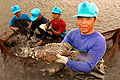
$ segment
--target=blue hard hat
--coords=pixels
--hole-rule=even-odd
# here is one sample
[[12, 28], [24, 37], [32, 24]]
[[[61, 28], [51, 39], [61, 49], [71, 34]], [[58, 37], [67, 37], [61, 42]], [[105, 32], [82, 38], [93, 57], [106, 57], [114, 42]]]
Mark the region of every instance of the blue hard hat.
[[56, 7], [54, 7], [52, 11], [52, 13], [54, 13], [61, 14], [62, 12], [60, 8]]
[[82, 17], [97, 17], [98, 15], [98, 11], [99, 11], [97, 6], [93, 3], [90, 3], [86, 1], [82, 2], [84, 3], [79, 4], [78, 9], [78, 14], [72, 17], [79, 17], [77, 16]]
[[11, 7], [11, 9], [13, 13], [16, 13], [22, 10], [20, 8], [18, 5], [14, 5], [16, 6]]
[[40, 9], [36, 8], [35, 7], [32, 11], [31, 9], [31, 15], [32, 13], [31, 20], [34, 21], [39, 17], [40, 13], [41, 15]]

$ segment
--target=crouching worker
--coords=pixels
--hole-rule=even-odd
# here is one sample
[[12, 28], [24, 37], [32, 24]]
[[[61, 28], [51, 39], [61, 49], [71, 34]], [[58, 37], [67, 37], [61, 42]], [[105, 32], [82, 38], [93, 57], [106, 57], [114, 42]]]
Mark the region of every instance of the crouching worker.
[[[87, 54], [85, 55], [89, 55], [90, 57], [83, 55], [85, 56], [81, 57], [81, 54], [83, 53], [78, 53], [76, 59], [77, 60], [73, 60], [67, 57], [59, 55], [60, 54], [56, 55], [59, 58], [56, 61], [56, 62], [63, 63], [70, 69], [74, 71], [72, 72], [78, 73], [80, 74], [81, 72], [87, 74], [87, 75], [90, 74], [98, 78], [102, 78], [103, 80], [105, 72], [104, 71], [103, 62], [102, 57], [104, 56], [106, 49], [106, 41], [104, 37], [96, 30], [95, 31], [94, 26], [96, 22], [98, 19], [98, 10], [97, 6], [93, 3], [90, 3], [86, 1], [84, 2], [80, 4], [79, 3], [78, 10], [78, 14], [72, 17], [77, 17], [77, 21], [78, 27], [79, 28], [73, 29], [69, 32], [68, 33], [65, 37], [61, 43], [68, 43], [72, 45], [73, 45], [74, 48], [78, 50], [87, 52]], [[94, 72], [95, 68], [96, 69], [98, 73]]]
[[41, 45], [44, 40], [45, 40], [46, 36], [46, 30], [45, 32], [46, 28], [45, 30], [45, 25], [40, 25], [42, 24], [46, 24], [48, 21], [45, 17], [41, 15], [41, 13], [40, 9], [36, 8], [32, 10], [31, 11], [32, 17], [31, 15], [32, 24], [30, 30], [30, 36], [31, 38], [34, 34], [34, 32], [36, 29], [37, 28], [41, 35], [40, 41], [35, 45]]
[[[56, 7], [54, 7], [52, 11], [53, 20], [50, 21], [50, 23], [52, 26], [52, 28], [50, 29], [52, 33], [49, 35], [53, 38], [59, 39], [58, 40], [58, 42], [61, 42], [65, 36], [66, 34], [66, 23], [61, 19], [60, 18], [62, 12], [60, 8]], [[48, 33], [49, 33], [49, 32], [48, 31]]]
[[[15, 31], [15, 30], [23, 30], [26, 35], [26, 33], [27, 31], [26, 29], [27, 27], [32, 25], [32, 21], [30, 18], [27, 14], [22, 14], [21, 11], [20, 7], [18, 5], [15, 5], [15, 6], [11, 7], [11, 9], [13, 13], [15, 16], [12, 18], [9, 26], [11, 30]], [[23, 29], [25, 29], [23, 30]], [[29, 23], [28, 23], [29, 22]], [[24, 30], [25, 30], [25, 31]], [[22, 33], [22, 32], [21, 33]]]

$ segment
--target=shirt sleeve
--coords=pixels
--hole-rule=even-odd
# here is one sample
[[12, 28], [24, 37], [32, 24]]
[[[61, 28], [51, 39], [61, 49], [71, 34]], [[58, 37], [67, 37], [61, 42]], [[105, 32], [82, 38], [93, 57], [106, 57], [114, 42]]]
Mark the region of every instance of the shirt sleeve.
[[70, 31], [66, 34], [68, 35], [66, 35], [61, 43], [67, 43], [72, 44], [73, 43], [74, 35], [76, 35], [75, 31], [73, 30]]
[[69, 59], [68, 58], [68, 62], [66, 64], [67, 67], [75, 71], [86, 72], [87, 73], [91, 71], [96, 65], [103, 56], [106, 50], [106, 42], [103, 40], [97, 40], [93, 46], [88, 52], [88, 53], [90, 56], [90, 58], [85, 61], [77, 61]]
[[26, 13], [26, 17], [29, 22], [33, 22], [32, 21], [28, 15]]
[[9, 27], [15, 26], [14, 25], [14, 21], [15, 21], [14, 17], [13, 17], [10, 22]]
[[72, 44], [72, 42], [71, 38], [72, 32], [71, 31], [66, 34], [68, 35], [66, 35], [61, 43], [67, 43]]
[[84, 72], [88, 73], [89, 72], [92, 70], [91, 66], [88, 64], [90, 63], [77, 61], [69, 59], [68, 58], [68, 62], [66, 64], [67, 67], [75, 71]]
[[92, 69], [94, 68], [99, 61], [104, 55], [106, 51], [106, 41], [102, 39], [101, 41], [101, 39], [97, 39], [95, 43], [91, 49], [90, 49], [88, 53], [91, 55], [91, 60], [89, 60], [89, 64], [91, 65]]

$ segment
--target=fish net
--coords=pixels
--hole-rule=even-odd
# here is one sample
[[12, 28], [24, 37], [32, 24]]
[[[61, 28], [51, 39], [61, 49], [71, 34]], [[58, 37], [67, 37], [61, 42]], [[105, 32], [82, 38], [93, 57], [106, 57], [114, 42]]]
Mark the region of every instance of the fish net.
[[[0, 38], [0, 45], [1, 53], [5, 54], [6, 55], [12, 54], [13, 55], [23, 57], [28, 57], [28, 53], [29, 54], [33, 52], [34, 54], [36, 50], [36, 52], [41, 52], [42, 53], [44, 54], [45, 51], [42, 51], [45, 50], [45, 49], [42, 50], [43, 47], [39, 48], [41, 47], [34, 47], [33, 46], [38, 40], [39, 42], [39, 38], [38, 38], [35, 36], [31, 37], [31, 40], [28, 40], [25, 35], [17, 34], [17, 35], [14, 33], [10, 34], [10, 35]], [[107, 63], [107, 65], [118, 60], [118, 58], [117, 58], [119, 54], [120, 37], [120, 28], [113, 30], [102, 33], [103, 36], [105, 37], [107, 45], [107, 50], [103, 58], [104, 58], [105, 62], [106, 65]], [[60, 45], [55, 46], [54, 44], [54, 47], [49, 48], [50, 46], [45, 47], [46, 48], [47, 52], [53, 51], [51, 52], [54, 53], [57, 48], [59, 48], [58, 51], [63, 50], [60, 52], [64, 51], [65, 48], [58, 46]], [[73, 54], [72, 58], [75, 58], [76, 56], [76, 54]], [[40, 49], [40, 50], [40, 51], [38, 50]]]

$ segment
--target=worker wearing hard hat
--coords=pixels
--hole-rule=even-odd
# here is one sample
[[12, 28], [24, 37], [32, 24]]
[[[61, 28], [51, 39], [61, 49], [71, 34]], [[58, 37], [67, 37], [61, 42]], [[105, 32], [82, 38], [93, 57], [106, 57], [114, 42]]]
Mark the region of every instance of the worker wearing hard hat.
[[[78, 7], [78, 14], [72, 17], [77, 17], [77, 20], [78, 28], [73, 29], [67, 33], [67, 34], [61, 43], [68, 43], [72, 45], [73, 45], [74, 48], [78, 50], [87, 52], [86, 54], [80, 53], [77, 54], [76, 60], [73, 60], [67, 57], [59, 55], [60, 54], [55, 55], [59, 58], [56, 61], [56, 62], [63, 63], [69, 68], [77, 72], [81, 72], [90, 73], [101, 60], [104, 55], [106, 51], [106, 41], [104, 37], [96, 30], [95, 31], [94, 26], [96, 22], [98, 19], [98, 8], [94, 3], [90, 3], [86, 1], [81, 3], [80, 3]], [[104, 70], [98, 70], [104, 74]], [[104, 77], [98, 76], [99, 78], [103, 78]], [[101, 67], [100, 65], [99, 68], [96, 69], [101, 69]], [[103, 63], [103, 60], [102, 61]]]
[[[20, 7], [17, 5], [13, 6], [12, 5], [11, 9], [14, 15], [15, 15], [11, 20], [9, 25], [10, 29], [14, 30], [15, 29], [19, 28], [19, 29], [30, 26], [32, 25], [32, 21], [28, 15], [26, 14], [21, 13], [21, 11]], [[28, 24], [28, 22], [29, 22], [29, 23]]]
[[66, 22], [65, 24], [64, 20], [60, 19], [61, 14], [62, 12], [60, 8], [58, 7], [54, 7], [52, 11], [53, 20], [50, 21], [50, 23], [52, 26], [51, 30], [52, 34], [50, 35], [54, 38], [57, 38], [59, 41], [60, 43], [65, 36], [66, 34]]
[[37, 45], [41, 45], [46, 38], [47, 35], [45, 27], [46, 27], [45, 24], [49, 22], [44, 16], [42, 16], [40, 9], [36, 8], [35, 8], [32, 10], [31, 11], [32, 17], [31, 15], [32, 24], [30, 30], [30, 36], [31, 38], [34, 34], [34, 32], [37, 28], [41, 35], [40, 40], [40, 41], [35, 44]]

